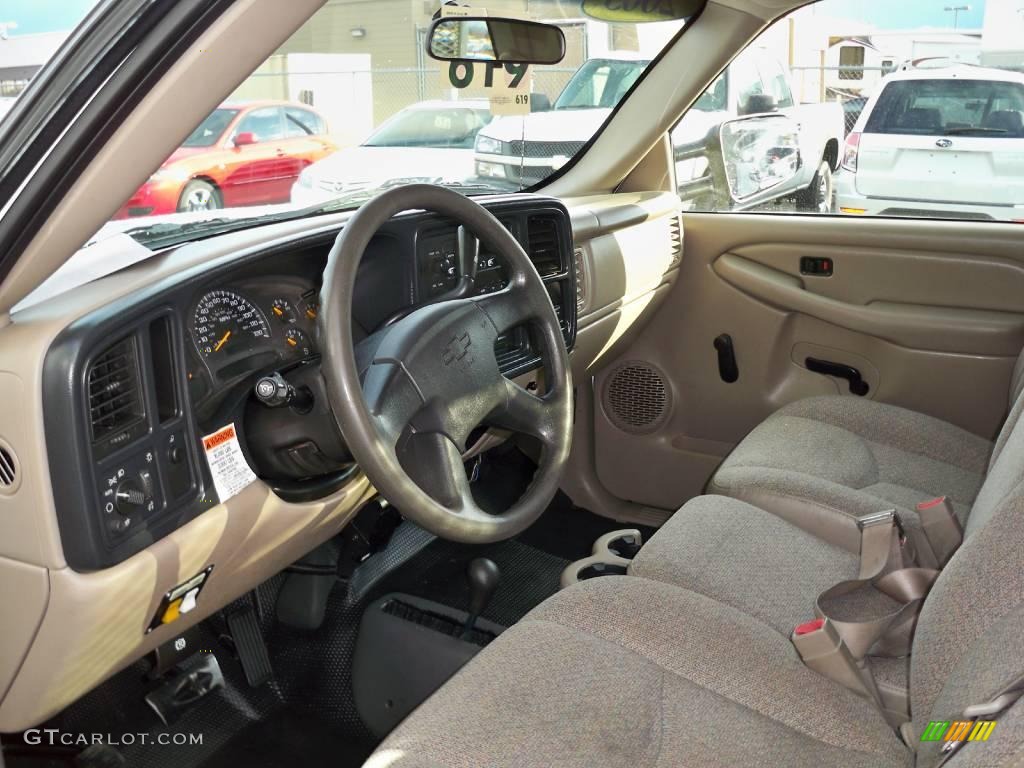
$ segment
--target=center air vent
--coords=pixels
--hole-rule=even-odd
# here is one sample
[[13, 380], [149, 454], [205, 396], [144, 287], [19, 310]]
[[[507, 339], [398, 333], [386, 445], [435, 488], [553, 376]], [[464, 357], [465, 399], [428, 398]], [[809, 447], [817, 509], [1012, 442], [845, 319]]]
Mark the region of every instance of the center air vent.
[[671, 395], [664, 378], [658, 369], [646, 362], [630, 361], [620, 365], [610, 373], [604, 383], [602, 401], [605, 412], [614, 425], [622, 431], [637, 434], [646, 434], [656, 430], [667, 420], [671, 407]]
[[135, 340], [130, 337], [110, 347], [94, 360], [88, 372], [88, 397], [90, 422], [93, 441], [98, 442], [125, 431], [142, 420], [144, 416], [144, 408], [142, 400]]
[[556, 220], [550, 217], [531, 217], [528, 224], [528, 243], [529, 255], [539, 274], [543, 277], [558, 274], [561, 270], [561, 262], [559, 252], [559, 235]]

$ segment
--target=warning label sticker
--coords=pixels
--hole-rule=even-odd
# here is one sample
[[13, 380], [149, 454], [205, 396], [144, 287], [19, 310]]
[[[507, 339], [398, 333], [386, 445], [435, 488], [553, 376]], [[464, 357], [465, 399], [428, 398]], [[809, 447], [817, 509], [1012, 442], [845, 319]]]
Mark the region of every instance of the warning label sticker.
[[240, 447], [234, 423], [232, 423], [203, 438], [203, 446], [220, 503], [225, 502], [257, 479], [245, 459]]

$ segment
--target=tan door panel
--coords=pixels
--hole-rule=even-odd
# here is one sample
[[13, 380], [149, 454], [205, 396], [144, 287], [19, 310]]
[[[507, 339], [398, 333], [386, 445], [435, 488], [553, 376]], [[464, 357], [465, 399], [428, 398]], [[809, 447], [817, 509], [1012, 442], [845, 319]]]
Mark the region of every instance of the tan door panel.
[[[834, 278], [811, 278], [807, 280], [728, 252], [715, 260], [712, 266], [718, 276], [741, 291], [770, 305], [786, 311], [797, 312], [856, 331], [909, 347], [939, 351], [1011, 355], [1019, 351], [1024, 341], [1024, 314], [957, 307], [948, 305], [925, 305], [913, 302], [874, 301], [864, 304], [835, 299], [811, 288]], [[871, 270], [860, 266], [862, 284], [874, 281], [887, 282], [884, 270]], [[921, 261], [921, 270], [926, 270], [929, 283], [936, 268], [950, 262], [941, 260], [932, 266]], [[888, 260], [884, 254], [877, 254], [873, 264], [881, 267]], [[800, 262], [791, 252], [784, 261]], [[972, 280], [960, 284], [972, 286], [977, 284]], [[983, 271], [983, 264], [977, 264], [979, 272]], [[922, 281], [914, 281], [919, 288]]]
[[[848, 381], [807, 370], [808, 357], [855, 367], [869, 387], [868, 398], [925, 412], [992, 439], [1002, 421], [1015, 358], [1024, 343], [1024, 253], [1020, 249], [1021, 229], [1011, 225], [903, 220], [859, 220], [789, 216], [684, 214], [685, 256], [669, 296], [641, 332], [603, 364], [593, 382], [593, 450], [595, 471], [604, 489], [640, 513], [644, 506], [671, 510], [702, 491], [714, 468], [745, 434], [779, 407], [802, 397], [827, 394], [852, 396]], [[723, 333], [732, 337], [740, 378], [729, 384], [720, 377], [714, 340]], [[814, 277], [800, 274], [801, 256], [829, 257], [835, 264], [833, 277]], [[653, 397], [661, 409], [639, 431], [631, 422], [626, 402], [651, 403]], [[610, 391], [626, 392], [616, 413]], [[646, 367], [658, 375], [632, 369], [625, 375], [623, 365]]]

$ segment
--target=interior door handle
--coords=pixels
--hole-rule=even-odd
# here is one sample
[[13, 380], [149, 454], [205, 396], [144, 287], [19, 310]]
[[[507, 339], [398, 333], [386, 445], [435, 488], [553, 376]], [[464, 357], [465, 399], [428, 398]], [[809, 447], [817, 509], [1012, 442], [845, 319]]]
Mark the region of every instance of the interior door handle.
[[805, 362], [807, 369], [818, 374], [846, 379], [849, 383], [850, 392], [855, 395], [863, 397], [869, 393], [870, 388], [858, 369], [844, 364], [808, 357]]

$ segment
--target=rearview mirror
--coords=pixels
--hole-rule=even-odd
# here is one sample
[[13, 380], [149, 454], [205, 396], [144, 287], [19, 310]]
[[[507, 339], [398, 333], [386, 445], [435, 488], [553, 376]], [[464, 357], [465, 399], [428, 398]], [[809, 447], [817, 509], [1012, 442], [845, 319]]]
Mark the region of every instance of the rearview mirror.
[[432, 24], [427, 37], [427, 52], [430, 57], [442, 61], [472, 61], [537, 64], [547, 65], [560, 63], [565, 54], [566, 46], [564, 34], [557, 26], [531, 21], [493, 17], [445, 17], [437, 20]]
[[242, 132], [235, 135], [233, 141], [234, 147], [240, 147], [257, 143], [255, 134], [251, 132]]

